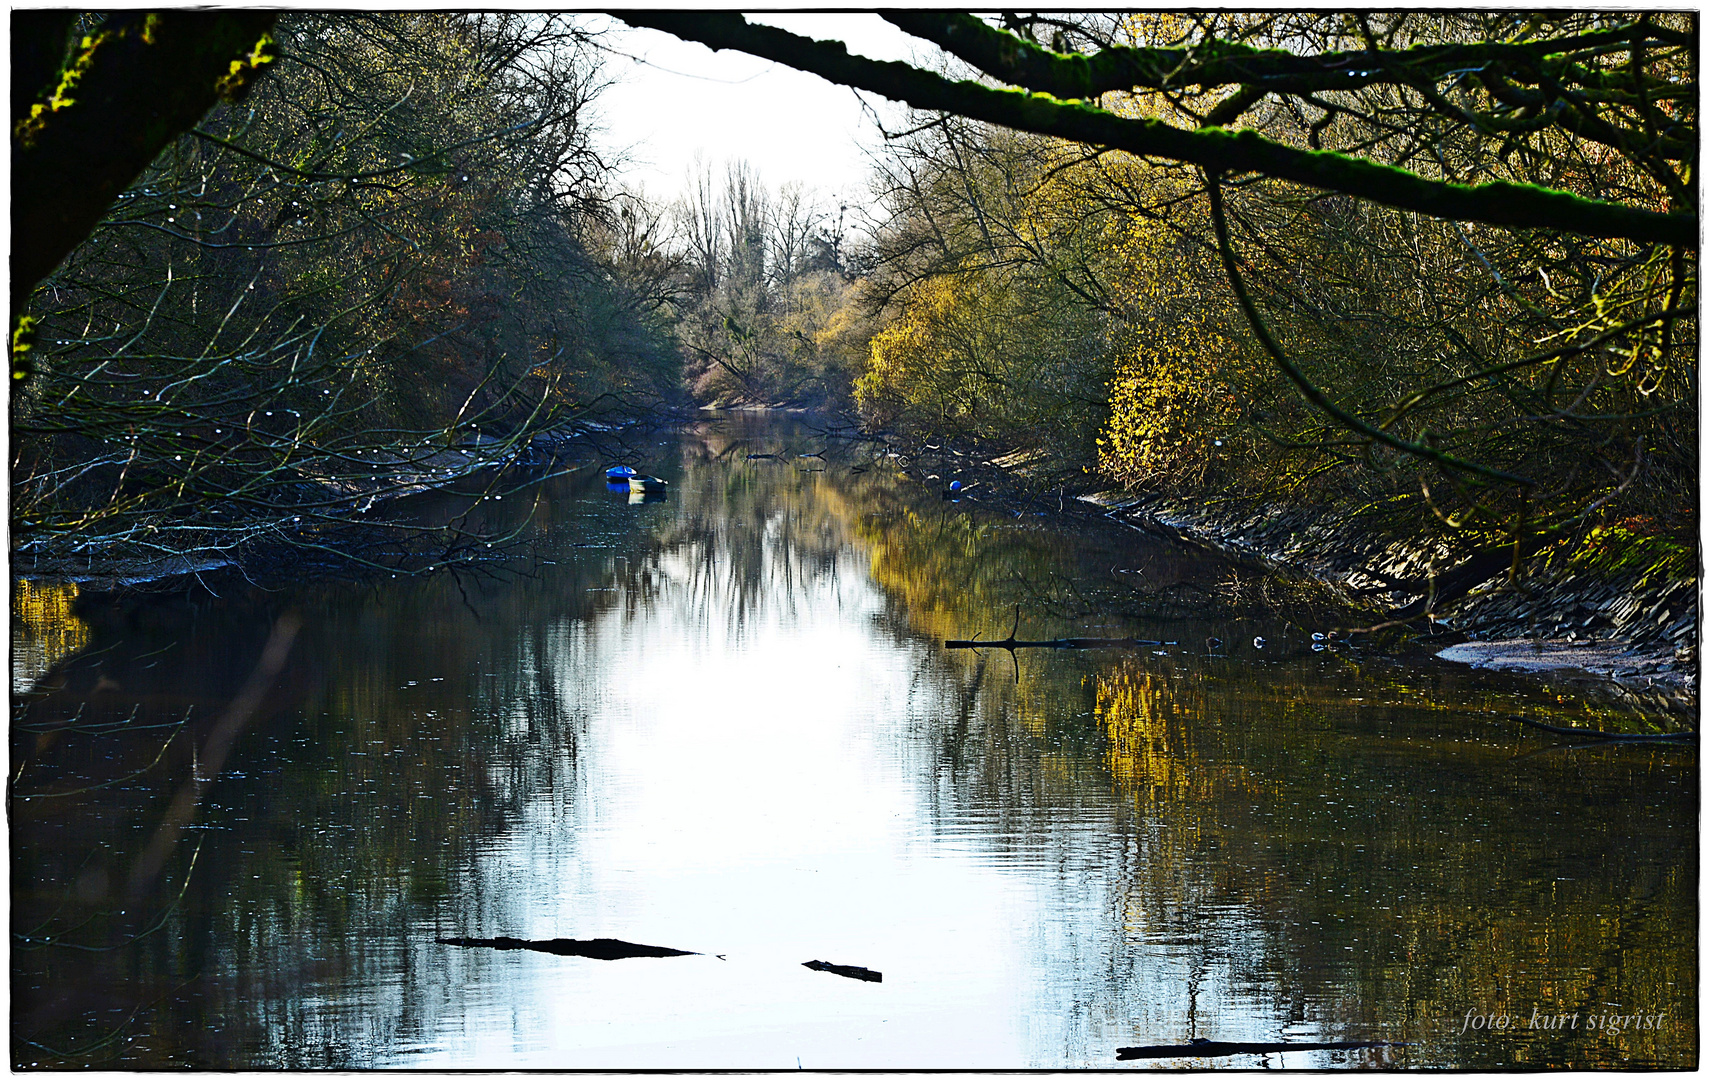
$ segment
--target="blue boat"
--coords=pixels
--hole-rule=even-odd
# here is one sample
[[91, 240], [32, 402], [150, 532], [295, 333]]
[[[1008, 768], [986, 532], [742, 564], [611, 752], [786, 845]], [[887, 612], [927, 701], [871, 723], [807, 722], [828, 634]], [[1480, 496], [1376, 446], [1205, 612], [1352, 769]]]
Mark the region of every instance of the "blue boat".
[[609, 482], [625, 482], [636, 475], [636, 469], [626, 465], [617, 465], [606, 469], [606, 475]]

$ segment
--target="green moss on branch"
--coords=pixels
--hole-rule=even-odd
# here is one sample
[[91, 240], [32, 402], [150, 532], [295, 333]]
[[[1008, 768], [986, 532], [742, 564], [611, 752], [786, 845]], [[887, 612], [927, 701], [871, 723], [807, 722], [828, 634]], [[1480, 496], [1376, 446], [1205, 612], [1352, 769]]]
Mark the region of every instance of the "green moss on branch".
[[1342, 51], [1309, 56], [1278, 49], [1257, 49], [1240, 43], [1211, 40], [1186, 49], [1112, 46], [1090, 55], [1057, 53], [992, 26], [969, 14], [946, 11], [884, 11], [885, 18], [906, 32], [929, 41], [1004, 82], [1064, 98], [1094, 98], [1113, 89], [1205, 89], [1249, 83], [1277, 93], [1356, 89], [1369, 85], [1396, 81], [1393, 72], [1403, 68], [1413, 76], [1437, 77], [1448, 72], [1491, 65], [1533, 65], [1544, 58], [1623, 44], [1649, 36], [1643, 28], [1629, 25], [1604, 30], [1521, 43], [1488, 42], [1428, 45], [1402, 50]]
[[1254, 172], [1437, 217], [1515, 228], [1545, 228], [1592, 236], [1696, 247], [1698, 222], [1695, 214], [1673, 214], [1587, 199], [1560, 190], [1498, 181], [1471, 186], [1428, 179], [1406, 170], [1333, 152], [1295, 149], [1246, 130], [1235, 134], [1217, 127], [1188, 131], [1157, 120], [1122, 118], [1090, 104], [1017, 89], [996, 89], [971, 81], [952, 81], [904, 63], [872, 60], [851, 55], [841, 42], [813, 40], [725, 13], [643, 11], [617, 13], [632, 25], [653, 27], [716, 49], [737, 49], [927, 110], [938, 110], [1025, 131], [1198, 165], [1213, 173]]
[[[90, 232], [107, 208], [166, 147], [220, 100], [239, 99], [271, 59], [269, 32], [278, 12], [233, 11], [221, 12], [167, 11], [158, 13], [118, 13], [78, 43], [56, 83], [26, 109], [19, 108], [12, 139], [13, 195], [12, 299], [15, 311], [33, 288]], [[52, 44], [37, 41], [31, 52], [52, 55]]]

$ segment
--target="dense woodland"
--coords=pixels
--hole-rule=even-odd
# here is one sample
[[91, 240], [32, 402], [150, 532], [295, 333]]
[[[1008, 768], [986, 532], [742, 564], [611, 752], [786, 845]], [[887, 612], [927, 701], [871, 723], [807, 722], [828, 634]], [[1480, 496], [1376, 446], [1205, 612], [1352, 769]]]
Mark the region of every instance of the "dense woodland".
[[[1430, 534], [1465, 552], [1497, 543], [1560, 551], [1587, 537], [1670, 549], [1691, 564], [1696, 484], [1695, 243], [1673, 245], [1445, 218], [1246, 172], [1225, 172], [982, 123], [948, 113], [894, 142], [882, 189], [887, 212], [872, 283], [894, 313], [874, 339], [855, 392], [868, 416], [961, 438], [1048, 451], [1041, 476], [1186, 494], [1247, 495], [1365, 515], [1375, 528]], [[1014, 21], [1017, 36], [1098, 58], [1135, 46], [1194, 48], [1286, 48], [1299, 55], [1402, 54], [1414, 68], [1348, 91], [1252, 80], [1236, 88], [1111, 92], [1102, 99], [1109, 113], [1190, 128], [1232, 118], [1283, 146], [1336, 152], [1467, 185], [1504, 181], [1652, 211], [1695, 212], [1695, 53], [1689, 20], [1501, 14], [1241, 15]], [[1569, 39], [1590, 35], [1551, 70], [1496, 66], [1432, 78], [1415, 52], [1449, 44]], [[935, 40], [977, 64], [982, 55], [949, 24]], [[1024, 71], [987, 59], [984, 67], [1032, 88]], [[935, 29], [899, 17], [902, 27], [931, 37]]]
[[[666, 419], [698, 404], [800, 405], [853, 414], [869, 432], [1027, 455], [1033, 482], [1062, 488], [1229, 493], [1323, 507], [1470, 551], [1506, 544], [1523, 553], [1616, 543], [1667, 561], [1695, 558], [1696, 244], [1647, 236], [1695, 216], [1695, 16], [1430, 12], [1006, 17], [1002, 28], [952, 15], [897, 17], [903, 28], [945, 47], [942, 100], [886, 142], [866, 206], [833, 205], [800, 188], [773, 189], [738, 157], [705, 165], [681, 200], [664, 205], [620, 189], [587, 120], [602, 83], [599, 42], [575, 17], [402, 13], [288, 15], [276, 25], [277, 58], [246, 99], [218, 106], [163, 154], [28, 299], [28, 354], [14, 352], [12, 528], [16, 550], [46, 560], [230, 556], [282, 545], [312, 548], [379, 497], [445, 481], [638, 419]], [[1206, 165], [1189, 151], [1134, 151], [1078, 133], [1087, 116], [1149, 132], [1242, 130], [1277, 166]], [[739, 17], [639, 18], [729, 48], [795, 48], [788, 61], [868, 89], [859, 69], [818, 67], [810, 50], [747, 40]], [[1366, 181], [1376, 165], [1462, 199], [1454, 212], [1426, 212]], [[1046, 122], [983, 87], [1017, 84], [1050, 109], [1076, 89], [1100, 107]], [[1495, 181], [1514, 194], [1491, 211], [1458, 191]], [[1312, 185], [1288, 177], [1302, 150], [1331, 178]], [[1555, 227], [1515, 227], [1539, 194], [1539, 221], [1566, 207]], [[1088, 86], [1051, 82], [1085, 69]]]
[[29, 301], [36, 341], [14, 399], [13, 525], [18, 548], [71, 539], [79, 552], [210, 557], [276, 542], [316, 545], [316, 530], [383, 495], [489, 463], [539, 432], [672, 397], [678, 365], [653, 278], [590, 138], [583, 114], [599, 83], [585, 34], [561, 18], [400, 14], [291, 16], [275, 29], [280, 57], [245, 102], [219, 107], [161, 156]]

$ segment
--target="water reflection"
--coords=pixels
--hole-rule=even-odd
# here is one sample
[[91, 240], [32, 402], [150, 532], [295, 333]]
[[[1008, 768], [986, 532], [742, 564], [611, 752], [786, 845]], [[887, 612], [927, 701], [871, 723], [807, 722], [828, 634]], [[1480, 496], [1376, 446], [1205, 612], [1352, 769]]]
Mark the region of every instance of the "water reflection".
[[[1688, 1066], [1695, 1056], [1696, 751], [1659, 745], [1562, 751], [1530, 731], [1494, 726], [1479, 710], [1549, 703], [1526, 684], [1309, 649], [1309, 630], [1215, 604], [1225, 569], [1119, 532], [1075, 535], [912, 488], [796, 423], [737, 417], [656, 449], [670, 498], [632, 505], [595, 471], [546, 486], [537, 514], [539, 543], [488, 573], [84, 607], [90, 641], [13, 723], [14, 1060], [25, 1065], [276, 1067], [1113, 1067], [1116, 1046], [1206, 1039], [1392, 1039], [1410, 1049], [1279, 1055], [1270, 1064], [1488, 1068], [1575, 1065]], [[128, 896], [122, 884], [286, 612], [304, 622], [287, 664], [148, 896]], [[1004, 633], [1018, 603], [1031, 635], [1138, 635], [1184, 644], [1122, 653], [945, 653], [942, 638]], [[704, 955], [616, 961], [444, 947], [434, 937], [624, 938]], [[1464, 1014], [1533, 1013], [1666, 1013], [1649, 1031], [1470, 1030]], [[868, 984], [801, 967], [808, 959], [872, 967], [885, 981]], [[1206, 650], [1206, 637], [1244, 643], [1263, 633], [1270, 648]]]
[[57, 662], [83, 649], [89, 642], [88, 627], [73, 611], [79, 588], [73, 583], [58, 584], [16, 579], [13, 586], [11, 652], [11, 681], [13, 695], [28, 693], [40, 677], [50, 671]]

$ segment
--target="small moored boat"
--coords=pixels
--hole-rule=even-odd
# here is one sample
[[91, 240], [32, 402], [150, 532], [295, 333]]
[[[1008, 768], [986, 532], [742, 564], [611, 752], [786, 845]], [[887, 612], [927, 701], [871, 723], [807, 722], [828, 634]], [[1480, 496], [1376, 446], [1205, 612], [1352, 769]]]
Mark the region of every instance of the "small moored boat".
[[608, 481], [617, 482], [624, 482], [637, 475], [636, 470], [628, 465], [616, 465], [607, 469], [606, 474]]
[[629, 477], [628, 481], [631, 492], [654, 493], [663, 492], [667, 486], [667, 482], [657, 477], [637, 474]]

